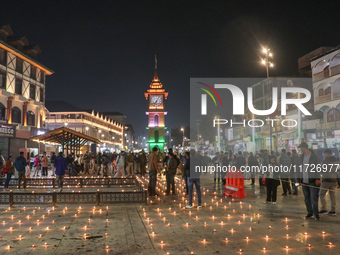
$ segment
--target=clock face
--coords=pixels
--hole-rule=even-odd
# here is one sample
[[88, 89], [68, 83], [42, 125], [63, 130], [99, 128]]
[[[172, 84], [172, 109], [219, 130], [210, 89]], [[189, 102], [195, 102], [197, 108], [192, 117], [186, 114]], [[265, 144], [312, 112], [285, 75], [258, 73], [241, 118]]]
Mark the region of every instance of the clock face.
[[162, 101], [163, 97], [162, 95], [150, 95], [150, 105], [156, 107], [158, 107], [162, 105]]

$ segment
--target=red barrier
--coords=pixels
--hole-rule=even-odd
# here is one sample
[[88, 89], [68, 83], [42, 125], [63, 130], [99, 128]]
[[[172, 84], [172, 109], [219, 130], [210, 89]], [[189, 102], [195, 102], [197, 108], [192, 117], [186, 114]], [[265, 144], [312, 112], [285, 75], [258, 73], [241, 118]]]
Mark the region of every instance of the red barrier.
[[245, 191], [244, 193], [245, 188], [244, 183], [244, 178], [245, 178], [242, 174], [240, 170], [235, 171], [237, 172], [228, 172], [226, 178], [226, 182], [225, 189], [223, 193], [224, 194], [228, 196], [230, 196], [234, 198], [245, 198], [246, 196]]

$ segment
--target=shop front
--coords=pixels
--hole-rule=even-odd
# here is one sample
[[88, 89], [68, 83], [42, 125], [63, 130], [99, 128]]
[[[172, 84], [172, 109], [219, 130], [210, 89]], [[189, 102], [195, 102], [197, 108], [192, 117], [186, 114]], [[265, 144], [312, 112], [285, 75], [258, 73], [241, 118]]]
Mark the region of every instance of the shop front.
[[299, 139], [295, 130], [294, 131], [284, 132], [283, 130], [282, 135], [282, 139], [284, 142], [285, 148], [287, 152], [289, 151], [290, 153], [293, 149], [297, 149], [300, 143]]
[[316, 132], [311, 132], [313, 133], [307, 133], [306, 136], [307, 144], [308, 144], [310, 148], [315, 149], [323, 148], [324, 142], [324, 138], [319, 136], [318, 136]]

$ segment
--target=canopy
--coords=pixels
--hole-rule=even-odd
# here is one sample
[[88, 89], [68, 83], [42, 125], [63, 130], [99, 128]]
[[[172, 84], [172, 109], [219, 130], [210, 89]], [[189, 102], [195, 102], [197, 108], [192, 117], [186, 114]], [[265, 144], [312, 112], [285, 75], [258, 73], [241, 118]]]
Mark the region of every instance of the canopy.
[[63, 127], [44, 133], [46, 134], [38, 135], [40, 136], [31, 137], [30, 140], [35, 141], [54, 144], [60, 144], [62, 147], [63, 152], [68, 151], [65, 153], [80, 151], [81, 147], [87, 143], [89, 141], [94, 143], [101, 144], [99, 140], [76, 131], [69, 129], [65, 127]]

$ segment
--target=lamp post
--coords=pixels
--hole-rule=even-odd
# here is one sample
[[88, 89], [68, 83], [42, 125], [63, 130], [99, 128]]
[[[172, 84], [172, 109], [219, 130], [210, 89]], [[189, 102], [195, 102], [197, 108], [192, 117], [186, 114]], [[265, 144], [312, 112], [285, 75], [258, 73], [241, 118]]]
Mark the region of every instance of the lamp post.
[[[220, 125], [218, 121], [217, 130], [218, 144], [217, 149], [218, 147], [218, 152], [220, 152], [221, 151], [220, 146]], [[215, 119], [219, 119], [219, 116], [215, 116]]]
[[[269, 67], [274, 67], [273, 63], [269, 62], [269, 57], [272, 58], [273, 56], [273, 54], [271, 53], [269, 48], [263, 47], [262, 50], [265, 55], [265, 57], [266, 58], [262, 59], [262, 65], [263, 63], [266, 67], [267, 79], [267, 83], [269, 86]], [[272, 150], [272, 127], [273, 121], [271, 125], [270, 123], [269, 131], [270, 129], [270, 154]]]
[[181, 128], [181, 131], [183, 132], [182, 141], [182, 145], [184, 151], [184, 128]]

